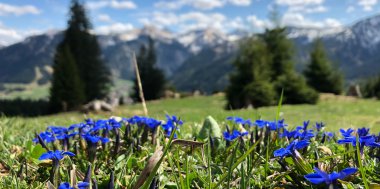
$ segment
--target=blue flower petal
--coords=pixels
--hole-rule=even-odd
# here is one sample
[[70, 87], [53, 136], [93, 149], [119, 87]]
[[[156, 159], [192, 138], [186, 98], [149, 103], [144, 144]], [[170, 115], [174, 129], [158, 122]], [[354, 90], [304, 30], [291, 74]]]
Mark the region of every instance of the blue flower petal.
[[344, 169], [340, 172], [339, 173], [340, 177], [339, 175], [339, 179], [343, 179], [350, 175], [351, 175], [357, 172], [359, 170], [356, 168], [347, 168], [345, 169]]
[[52, 152], [48, 151], [50, 152], [43, 153], [39, 158], [39, 160], [51, 159], [53, 157]]
[[326, 180], [317, 173], [310, 173], [312, 174], [308, 174], [303, 177], [308, 180], [310, 182], [314, 184], [319, 184], [324, 182]]

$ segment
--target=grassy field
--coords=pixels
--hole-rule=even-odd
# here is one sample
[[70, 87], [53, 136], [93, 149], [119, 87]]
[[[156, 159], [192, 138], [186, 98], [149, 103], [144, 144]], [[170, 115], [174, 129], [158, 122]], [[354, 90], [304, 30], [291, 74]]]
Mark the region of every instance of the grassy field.
[[[328, 130], [337, 132], [339, 128], [360, 127], [366, 126], [371, 128], [372, 132], [380, 132], [380, 101], [372, 100], [366, 100], [332, 96], [322, 100], [316, 105], [282, 105], [281, 115], [289, 125], [291, 127], [301, 125], [304, 120], [310, 120], [311, 123], [323, 121], [326, 125]], [[219, 123], [223, 123], [228, 116], [240, 116], [246, 119], [250, 118], [253, 120], [260, 118], [274, 120], [277, 109], [276, 106], [257, 109], [248, 109], [227, 111], [223, 109], [225, 102], [224, 96], [220, 95], [206, 96], [191, 97], [179, 99], [168, 99], [148, 102], [147, 105], [149, 112], [149, 116], [160, 119], [165, 119], [165, 114], [177, 115], [185, 121], [184, 129], [189, 130], [193, 129], [198, 129], [198, 127], [208, 115], [213, 116]], [[42, 131], [46, 126], [53, 125], [59, 125], [63, 126], [81, 122], [85, 118], [107, 118], [111, 116], [130, 117], [134, 115], [143, 115], [142, 106], [139, 104], [118, 107], [114, 112], [94, 113], [86, 115], [78, 112], [72, 112], [32, 118], [6, 118], [0, 119], [0, 125], [5, 131], [13, 133], [17, 135], [25, 135], [25, 133], [32, 133]]]
[[[380, 168], [376, 157], [380, 155], [380, 151], [366, 148], [364, 152], [366, 157], [359, 164], [355, 158], [359, 156], [360, 150], [349, 145], [339, 145], [333, 139], [323, 143], [322, 134], [317, 132], [313, 139], [304, 139], [309, 147], [299, 151], [305, 159], [299, 162], [291, 158], [281, 159], [275, 154], [288, 145], [290, 141], [279, 138], [266, 127], [267, 132], [256, 127], [245, 127], [252, 132], [260, 133], [260, 135], [249, 135], [235, 141], [227, 142], [220, 136], [213, 139], [216, 143], [206, 142], [206, 152], [201, 149], [194, 151], [184, 146], [174, 146], [161, 130], [157, 140], [146, 140], [139, 145], [134, 145], [143, 138], [141, 132], [141, 125], [129, 126], [133, 130], [126, 132], [127, 125], [118, 132], [130, 134], [122, 139], [120, 151], [114, 152], [115, 146], [121, 143], [111, 142], [107, 146], [95, 145], [95, 148], [79, 145], [84, 135], [71, 139], [71, 147], [69, 151], [76, 153], [75, 157], [62, 159], [61, 164], [61, 172], [54, 174], [49, 167], [55, 167], [50, 163], [45, 164], [37, 159], [46, 151], [39, 145], [32, 145], [31, 140], [35, 134], [43, 131], [49, 126], [68, 126], [72, 124], [82, 122], [84, 118], [106, 119], [112, 116], [130, 117], [143, 114], [141, 104], [118, 107], [114, 112], [91, 114], [86, 115], [76, 112], [72, 112], [32, 118], [10, 117], [0, 117], [0, 181], [0, 188], [45, 188], [49, 178], [57, 187], [61, 176], [61, 182], [69, 181], [68, 173], [76, 165], [80, 173], [76, 174], [76, 179], [82, 180], [80, 176], [86, 172], [89, 163], [96, 168], [98, 184], [104, 187], [109, 181], [109, 176], [114, 170], [117, 188], [130, 188], [138, 183], [146, 167], [151, 167], [145, 164], [149, 156], [166, 160], [156, 165], [153, 173], [149, 175], [148, 181], [142, 180], [146, 189], [153, 179], [160, 179], [160, 186], [170, 186], [169, 188], [222, 188], [229, 186], [236, 188], [272, 188], [276, 186], [289, 186], [289, 188], [315, 188], [303, 177], [314, 172], [312, 168], [316, 162], [323, 162], [328, 168], [328, 172], [345, 170], [345, 168], [354, 167], [355, 175], [346, 179], [352, 182], [339, 184], [334, 181], [334, 185], [348, 185], [352, 188], [368, 185], [367, 181], [379, 183]], [[326, 129], [337, 133], [339, 128], [358, 127], [371, 127], [371, 133], [376, 133], [380, 131], [380, 102], [375, 100], [366, 100], [344, 97], [328, 96], [324, 95], [317, 105], [283, 105], [280, 114], [292, 128], [302, 124], [304, 120], [310, 120], [312, 124], [322, 121], [327, 125]], [[148, 102], [149, 116], [164, 120], [165, 114], [176, 115], [186, 122], [180, 129], [180, 138], [185, 140], [197, 136], [203, 121], [208, 115], [212, 115], [222, 127], [227, 124], [231, 127], [231, 122], [225, 122], [227, 116], [240, 116], [246, 119], [254, 120], [260, 118], [274, 121], [277, 110], [276, 106], [257, 109], [248, 109], [233, 111], [224, 111], [225, 100], [223, 95], [214, 95], [162, 100]], [[152, 141], [170, 144], [161, 153]], [[55, 148], [62, 149], [61, 141], [48, 144], [50, 149]], [[115, 141], [116, 132], [110, 132], [110, 140]], [[278, 162], [285, 164], [292, 170], [282, 168]], [[28, 166], [29, 171], [21, 169], [23, 164]], [[292, 143], [297, 144], [298, 140], [294, 139]], [[341, 139], [340, 133], [336, 138]]]

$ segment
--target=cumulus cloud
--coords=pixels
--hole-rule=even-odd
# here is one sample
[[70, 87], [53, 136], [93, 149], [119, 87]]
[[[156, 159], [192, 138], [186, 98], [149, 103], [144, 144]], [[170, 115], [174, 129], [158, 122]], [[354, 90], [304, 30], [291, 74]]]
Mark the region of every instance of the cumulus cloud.
[[179, 0], [177, 1], [161, 1], [155, 4], [156, 7], [160, 8], [173, 9], [173, 10], [182, 8], [184, 6], [190, 6], [198, 9], [207, 10], [213, 9], [215, 8], [224, 6], [224, 1], [222, 0]]
[[348, 7], [347, 7], [346, 11], [347, 13], [351, 13], [351, 12], [355, 11], [355, 7], [354, 6], [350, 6]]
[[247, 6], [251, 4], [251, 0], [229, 0], [230, 3], [237, 6]]
[[291, 6], [300, 6], [315, 5], [319, 5], [323, 3], [325, 1], [323, 0], [276, 0], [276, 4], [280, 5]]
[[363, 10], [366, 11], [372, 11], [374, 6], [379, 2], [376, 0], [358, 0], [358, 3], [361, 7], [362, 5]]
[[266, 28], [270, 27], [271, 23], [267, 20], [262, 20], [258, 18], [258, 17], [254, 15], [251, 15], [247, 17], [247, 22], [248, 20], [249, 25], [253, 27], [253, 30], [260, 31]]
[[251, 0], [186, 0], [168, 1], [164, 0], [156, 3], [155, 2], [155, 7], [173, 10], [180, 9], [185, 6], [189, 6], [197, 9], [204, 10], [210, 10], [216, 8], [222, 7], [228, 3], [238, 6], [247, 6], [251, 4]]
[[325, 28], [336, 27], [340, 27], [343, 25], [337, 20], [332, 18], [328, 18], [322, 21], [315, 21], [305, 18], [302, 14], [296, 13], [285, 13], [282, 19], [282, 24], [286, 25], [287, 26], [304, 27], [313, 28]]
[[288, 8], [287, 12], [298, 13], [306, 13], [310, 14], [313, 13], [317, 13], [326, 12], [327, 10], [327, 8], [323, 5], [324, 1], [325, 0], [277, 0], [274, 2], [278, 5], [283, 6], [287, 6]]
[[311, 13], [315, 13], [326, 12], [327, 10], [327, 8], [326, 7], [322, 5], [317, 5], [319, 6], [295, 6], [289, 7], [288, 11], [290, 12], [294, 12]]
[[23, 30], [22, 31], [11, 28], [4, 25], [0, 21], [0, 46], [9, 45], [22, 40], [26, 37], [32, 35], [41, 34], [42, 32], [43, 31], [33, 29]]
[[90, 1], [86, 3], [86, 6], [90, 9], [99, 9], [108, 7], [116, 9], [133, 9], [137, 8], [137, 6], [134, 2], [127, 0], [122, 1], [114, 0], [104, 0], [102, 1]]
[[99, 14], [97, 17], [98, 20], [102, 22], [113, 22], [113, 21], [109, 15], [105, 14]]
[[114, 24], [100, 26], [95, 28], [95, 31], [96, 33], [105, 35], [110, 34], [121, 33], [133, 30], [134, 28], [132, 24], [128, 23], [112, 23]]
[[246, 27], [243, 19], [239, 17], [232, 18], [228, 18], [224, 15], [220, 13], [206, 13], [197, 11], [193, 11], [181, 14], [175, 14], [171, 12], [155, 12], [150, 15], [149, 14], [149, 18], [143, 18], [139, 19], [140, 23], [147, 25], [154, 25], [155, 27], [164, 28], [169, 27], [175, 25], [179, 32], [184, 32], [201, 29], [212, 28], [217, 29], [223, 31], [229, 31], [237, 29], [242, 29]]
[[5, 15], [18, 15], [16, 16], [27, 14], [40, 14], [41, 11], [34, 6], [30, 5], [19, 6], [9, 5], [11, 4], [0, 3], [0, 16]]

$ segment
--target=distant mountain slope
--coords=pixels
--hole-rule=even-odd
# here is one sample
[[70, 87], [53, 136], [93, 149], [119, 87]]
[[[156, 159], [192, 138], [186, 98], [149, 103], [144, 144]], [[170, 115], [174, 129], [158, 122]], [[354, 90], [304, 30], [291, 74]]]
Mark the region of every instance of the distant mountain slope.
[[[155, 41], [155, 45], [157, 53], [157, 66], [164, 70], [165, 73], [169, 78], [188, 57], [191, 54], [185, 46], [174, 39], [168, 38], [167, 34], [160, 35], [161, 31], [149, 28], [142, 28], [144, 29], [134, 31], [127, 36], [126, 34], [105, 36], [98, 36], [98, 40], [101, 46], [104, 60], [115, 77], [120, 77], [126, 79], [130, 79], [134, 77], [133, 67], [131, 63], [131, 52], [135, 51], [137, 55], [141, 45], [147, 43], [147, 36], [152, 36]], [[53, 34], [46, 34], [29, 37], [25, 41], [6, 47], [0, 48], [0, 83], [29, 83], [36, 78], [35, 67], [42, 71], [43, 76], [39, 81], [41, 84], [46, 83], [50, 79], [55, 49], [59, 42], [62, 40], [63, 32], [57, 32]]]
[[233, 69], [232, 63], [233, 59], [236, 55], [237, 48], [234, 44], [224, 43], [226, 44], [216, 45], [217, 46], [202, 49], [199, 53], [189, 58], [177, 71], [170, 79], [176, 88], [181, 91], [185, 91], [202, 90], [200, 91], [211, 93], [215, 91], [222, 91], [228, 82], [228, 75]]
[[[129, 79], [134, 77], [133, 67], [131, 63], [131, 51], [138, 52], [141, 45], [147, 43], [147, 37], [151, 36], [156, 42], [157, 60], [157, 66], [164, 70], [166, 76], [177, 89], [189, 91], [197, 89], [208, 92], [223, 90], [228, 84], [228, 74], [233, 70], [232, 61], [237, 54], [239, 39], [248, 36], [249, 32], [241, 31], [236, 31], [232, 33], [226, 34], [214, 29], [197, 30], [181, 34], [177, 34], [152, 27], [146, 27], [121, 34], [97, 36], [101, 46], [104, 60], [111, 70], [114, 77], [118, 78]], [[347, 80], [351, 81], [372, 76], [380, 72], [380, 16], [374, 16], [362, 20], [350, 26], [345, 27], [316, 29], [312, 28], [302, 28], [288, 27], [288, 36], [294, 43], [296, 54], [294, 58], [297, 70], [301, 71], [308, 62], [310, 49], [312, 48], [312, 41], [319, 36], [325, 44], [327, 53], [333, 61], [344, 73]], [[9, 46], [0, 48], [0, 83], [26, 83], [35, 82], [37, 75], [35, 70], [39, 70], [39, 79], [37, 83], [43, 84], [48, 81], [52, 72], [51, 66], [55, 48], [62, 38], [62, 32], [56, 32], [30, 37], [22, 42]]]

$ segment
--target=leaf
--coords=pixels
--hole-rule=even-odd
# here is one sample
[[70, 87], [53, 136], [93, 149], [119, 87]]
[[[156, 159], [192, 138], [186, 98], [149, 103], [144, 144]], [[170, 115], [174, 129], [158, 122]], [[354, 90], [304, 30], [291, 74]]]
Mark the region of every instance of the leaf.
[[46, 148], [45, 150], [40, 144], [37, 144], [33, 149], [30, 155], [32, 158], [37, 159], [44, 153], [46, 152]]
[[174, 141], [173, 139], [172, 145], [190, 146], [193, 147], [201, 147], [205, 144], [204, 142], [200, 142], [189, 140], [175, 139]]
[[318, 146], [318, 150], [319, 150], [323, 153], [327, 155], [332, 155], [332, 153], [331, 149], [327, 148], [329, 147], [323, 146]]
[[218, 124], [213, 117], [209, 116], [208, 115], [204, 121], [203, 125], [198, 135], [198, 138], [202, 139], [206, 139], [210, 136], [213, 138], [222, 138], [222, 133], [220, 128]]
[[133, 188], [137, 189], [141, 187], [150, 175], [151, 171], [152, 172], [156, 165], [160, 160], [164, 152], [162, 147], [159, 147], [149, 159], [145, 167], [139, 177], [138, 180]]
[[372, 189], [380, 189], [380, 184], [372, 183], [370, 183], [369, 188]]

